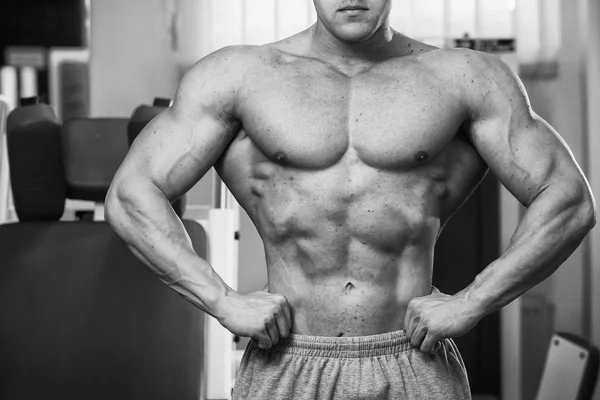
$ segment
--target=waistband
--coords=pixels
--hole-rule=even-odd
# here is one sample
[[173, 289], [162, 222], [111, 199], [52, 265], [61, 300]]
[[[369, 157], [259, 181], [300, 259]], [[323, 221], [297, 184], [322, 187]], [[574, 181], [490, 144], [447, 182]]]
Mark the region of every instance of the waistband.
[[351, 358], [372, 357], [399, 354], [397, 353], [407, 351], [412, 349], [409, 339], [405, 335], [404, 330], [401, 330], [392, 332], [374, 335], [350, 337], [332, 337], [312, 336], [296, 334], [292, 334], [287, 338], [281, 340], [268, 351], [274, 351], [302, 356], [318, 357]]

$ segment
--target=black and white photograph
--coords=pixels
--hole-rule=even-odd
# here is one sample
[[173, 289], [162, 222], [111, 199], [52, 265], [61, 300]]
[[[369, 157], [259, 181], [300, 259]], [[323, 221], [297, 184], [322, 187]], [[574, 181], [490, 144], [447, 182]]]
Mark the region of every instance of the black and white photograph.
[[2, 0], [0, 7], [0, 400], [600, 400], [600, 234], [596, 225], [600, 172], [600, 0]]

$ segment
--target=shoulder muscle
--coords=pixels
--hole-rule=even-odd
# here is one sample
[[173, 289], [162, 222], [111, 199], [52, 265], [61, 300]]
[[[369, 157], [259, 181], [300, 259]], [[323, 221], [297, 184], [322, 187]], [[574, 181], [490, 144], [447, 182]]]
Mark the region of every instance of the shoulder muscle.
[[217, 117], [225, 123], [231, 123], [235, 116], [238, 94], [248, 67], [253, 60], [254, 51], [248, 46], [229, 46], [213, 52], [196, 63], [186, 74], [181, 81], [174, 100], [172, 111], [180, 118], [193, 118], [203, 115], [210, 114]]

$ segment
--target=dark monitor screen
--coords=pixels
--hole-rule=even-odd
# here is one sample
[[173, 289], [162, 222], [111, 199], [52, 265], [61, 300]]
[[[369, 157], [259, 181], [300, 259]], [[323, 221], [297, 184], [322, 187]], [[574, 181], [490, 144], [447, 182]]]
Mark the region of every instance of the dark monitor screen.
[[84, 0], [0, 0], [0, 48], [15, 46], [69, 47], [85, 47], [85, 12]]

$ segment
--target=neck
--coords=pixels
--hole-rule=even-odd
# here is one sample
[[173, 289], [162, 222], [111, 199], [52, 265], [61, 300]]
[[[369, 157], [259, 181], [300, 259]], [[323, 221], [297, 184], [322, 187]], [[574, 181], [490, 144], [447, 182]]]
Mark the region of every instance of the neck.
[[350, 42], [344, 41], [338, 38], [318, 19], [317, 23], [310, 28], [312, 35], [311, 48], [320, 58], [339, 63], [352, 65], [372, 61], [377, 61], [398, 54], [400, 48], [396, 42], [401, 39], [400, 35], [391, 28], [387, 19], [376, 32], [367, 39], [357, 42]]

